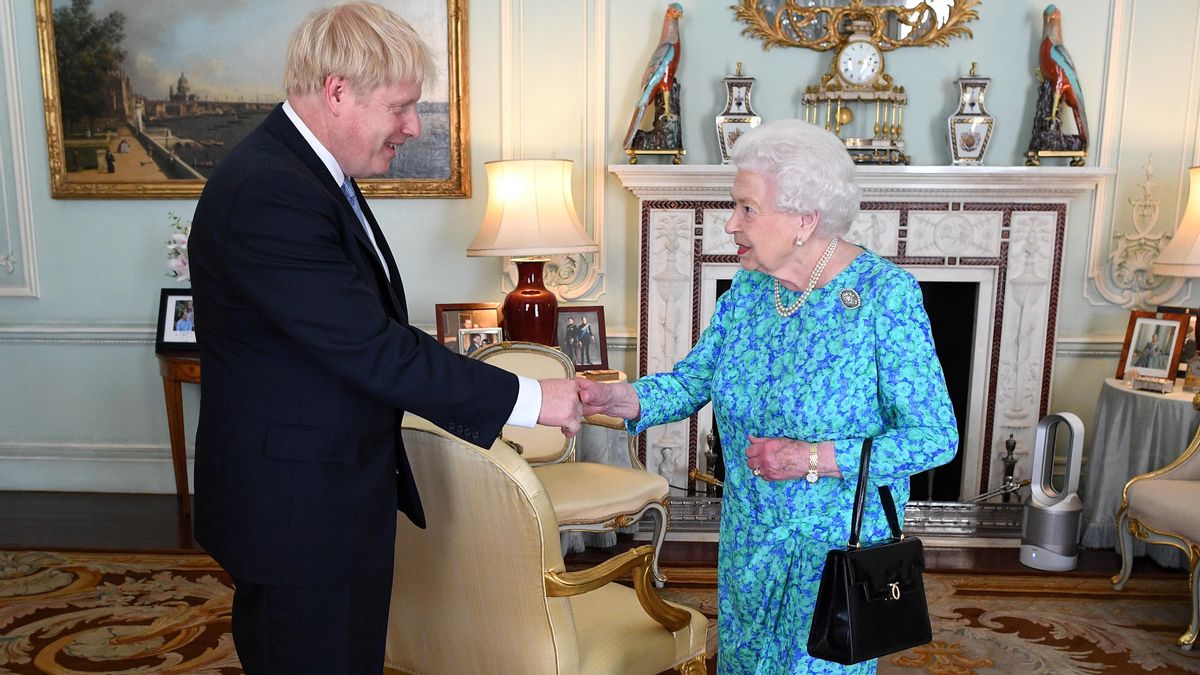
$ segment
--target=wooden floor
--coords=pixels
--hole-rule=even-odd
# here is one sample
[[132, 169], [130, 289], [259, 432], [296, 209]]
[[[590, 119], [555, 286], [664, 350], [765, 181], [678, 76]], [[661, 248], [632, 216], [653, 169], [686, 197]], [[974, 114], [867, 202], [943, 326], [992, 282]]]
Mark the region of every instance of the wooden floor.
[[[180, 516], [174, 495], [144, 495], [95, 493], [0, 492], [0, 549], [133, 551], [158, 552], [202, 551], [192, 535], [190, 520]], [[1020, 565], [1017, 548], [928, 547], [925, 553], [930, 571], [972, 571], [988, 573], [1035, 572]], [[716, 543], [669, 542], [663, 548], [662, 563], [668, 565], [716, 565]], [[1113, 550], [1086, 550], [1081, 553], [1075, 575], [1106, 576], [1118, 572], [1120, 557]], [[567, 561], [570, 566], [586, 566], [606, 559], [616, 552], [640, 543], [623, 536], [615, 548], [593, 549], [568, 556]], [[1134, 576], [1186, 576], [1185, 570], [1165, 570], [1148, 558], [1135, 560]]]

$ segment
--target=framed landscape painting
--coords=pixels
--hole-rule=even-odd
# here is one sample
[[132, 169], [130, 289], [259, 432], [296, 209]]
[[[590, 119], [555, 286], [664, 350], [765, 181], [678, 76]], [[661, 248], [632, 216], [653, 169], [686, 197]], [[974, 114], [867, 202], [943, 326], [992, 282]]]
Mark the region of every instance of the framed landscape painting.
[[[168, 3], [139, 0], [35, 0], [52, 196], [56, 198], [186, 198], [199, 196], [205, 181], [230, 151], [286, 97], [282, 84], [287, 45], [292, 32], [310, 11], [333, 4], [327, 0], [267, 0], [255, 3]], [[433, 52], [435, 68], [427, 77], [419, 106], [422, 134], [401, 147], [386, 175], [357, 181], [365, 195], [377, 197], [469, 197], [470, 187], [465, 57], [467, 0], [377, 0], [409, 21]]]

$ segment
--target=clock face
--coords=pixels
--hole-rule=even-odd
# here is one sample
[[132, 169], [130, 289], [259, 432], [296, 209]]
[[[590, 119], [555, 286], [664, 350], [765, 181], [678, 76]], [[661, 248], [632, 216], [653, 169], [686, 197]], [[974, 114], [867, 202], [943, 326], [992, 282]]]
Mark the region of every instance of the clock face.
[[874, 45], [868, 42], [856, 41], [848, 44], [839, 52], [837, 59], [837, 70], [841, 77], [848, 83], [861, 86], [869, 84], [875, 80], [882, 68], [882, 55]]

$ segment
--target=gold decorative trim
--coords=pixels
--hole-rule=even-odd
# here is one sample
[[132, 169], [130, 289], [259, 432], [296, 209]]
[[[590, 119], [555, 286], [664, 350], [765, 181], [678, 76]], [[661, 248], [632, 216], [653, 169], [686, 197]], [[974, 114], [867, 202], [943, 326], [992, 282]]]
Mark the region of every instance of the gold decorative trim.
[[[872, 24], [871, 41], [883, 51], [890, 51], [901, 47], [934, 45], [946, 46], [951, 38], [959, 36], [973, 37], [973, 32], [962, 24], [978, 19], [978, 14], [974, 9], [982, 0], [955, 0], [945, 21], [929, 31], [918, 36], [895, 39], [887, 36], [884, 30], [890, 14], [898, 23], [912, 27], [918, 26], [924, 12], [934, 12], [924, 1], [915, 7], [893, 6], [863, 6], [863, 0], [850, 0], [849, 6], [831, 7], [811, 7], [799, 5], [797, 0], [787, 0], [779, 5], [772, 20], [760, 5], [760, 0], [740, 0], [733, 8], [737, 19], [748, 25], [741, 34], [763, 40], [763, 50], [775, 47], [799, 47], [822, 51], [835, 49], [845, 42], [845, 37], [838, 30], [850, 20], [865, 20]], [[823, 14], [825, 18], [825, 33], [812, 39], [800, 35], [800, 30], [814, 24]]]
[[1174, 460], [1162, 468], [1135, 476], [1127, 481], [1122, 492], [1122, 498], [1118, 513], [1128, 509], [1128, 491], [1130, 486], [1137, 482], [1154, 479], [1164, 475], [1187, 463], [1200, 448], [1200, 428], [1196, 433], [1185, 450]]
[[575, 572], [545, 571], [544, 575], [547, 597], [568, 597], [582, 594], [611, 583], [628, 572], [632, 572], [635, 590], [640, 603], [649, 616], [672, 632], [682, 629], [691, 622], [691, 614], [687, 610], [667, 604], [658, 594], [653, 585], [651, 569], [654, 553], [651, 546], [645, 545], [627, 551], [588, 569]]
[[[55, 49], [52, 0], [35, 0], [35, 8], [51, 186], [51, 197], [58, 199], [125, 199], [134, 198], [159, 199], [197, 198], [200, 194], [206, 181], [191, 179], [166, 179], [150, 182], [91, 182], [68, 180], [63, 119], [59, 91], [57, 56]], [[451, 131], [450, 146], [450, 175], [445, 179], [364, 179], [358, 183], [367, 197], [412, 198], [465, 198], [471, 195], [469, 139], [467, 44], [466, 32], [467, 16], [466, 0], [447, 0], [447, 67], [449, 80], [448, 111]]]
[[[1177, 645], [1189, 650], [1197, 640], [1197, 603], [1200, 596], [1200, 589], [1196, 588], [1200, 580], [1196, 576], [1197, 566], [1200, 561], [1200, 546], [1189, 539], [1176, 533], [1150, 527], [1136, 518], [1126, 516], [1128, 520], [1128, 528], [1133, 537], [1151, 544], [1172, 546], [1180, 550], [1188, 557], [1189, 573], [1189, 589], [1192, 600], [1192, 618], [1187, 630], [1177, 640]], [[1120, 583], [1121, 573], [1111, 578], [1114, 584]], [[1118, 512], [1118, 523], [1127, 508], [1123, 505], [1122, 510]], [[1123, 546], [1122, 556], [1132, 556], [1132, 551], [1125, 551]]]
[[705, 660], [705, 654], [702, 653], [679, 665], [676, 669], [680, 675], [706, 675], [707, 671]]

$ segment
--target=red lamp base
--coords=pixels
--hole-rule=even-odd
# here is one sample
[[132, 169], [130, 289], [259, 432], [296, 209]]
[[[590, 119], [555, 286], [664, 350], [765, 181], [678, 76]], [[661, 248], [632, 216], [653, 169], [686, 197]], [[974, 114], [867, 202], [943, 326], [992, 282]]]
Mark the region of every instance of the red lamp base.
[[533, 342], [553, 346], [556, 342], [557, 299], [554, 293], [546, 289], [543, 282], [543, 268], [547, 258], [518, 258], [513, 260], [518, 269], [518, 285], [506, 297], [503, 307], [503, 314], [506, 331], [510, 340]]

